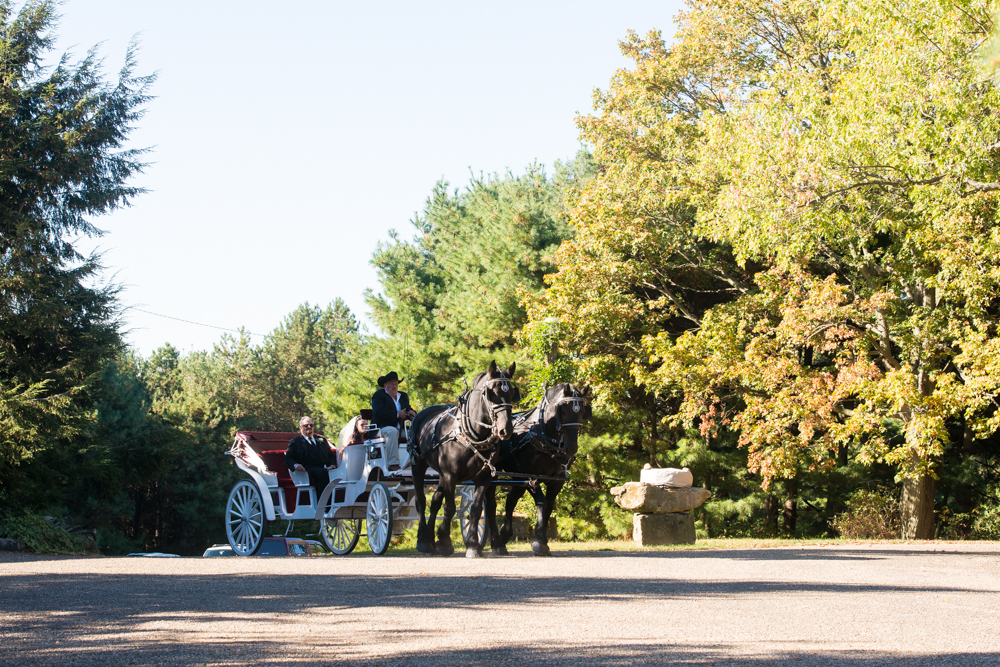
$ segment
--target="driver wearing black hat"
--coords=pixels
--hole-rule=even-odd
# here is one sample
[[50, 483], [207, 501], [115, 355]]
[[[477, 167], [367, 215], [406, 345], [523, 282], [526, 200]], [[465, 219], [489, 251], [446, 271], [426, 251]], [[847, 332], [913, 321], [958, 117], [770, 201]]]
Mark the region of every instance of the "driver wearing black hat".
[[378, 378], [378, 384], [381, 388], [374, 393], [371, 400], [373, 415], [372, 420], [379, 428], [385, 440], [386, 456], [386, 462], [390, 471], [400, 470], [400, 462], [398, 453], [399, 433], [405, 420], [413, 418], [417, 413], [411, 408], [408, 395], [404, 392], [398, 391], [398, 386], [401, 380], [394, 370], [386, 375]]

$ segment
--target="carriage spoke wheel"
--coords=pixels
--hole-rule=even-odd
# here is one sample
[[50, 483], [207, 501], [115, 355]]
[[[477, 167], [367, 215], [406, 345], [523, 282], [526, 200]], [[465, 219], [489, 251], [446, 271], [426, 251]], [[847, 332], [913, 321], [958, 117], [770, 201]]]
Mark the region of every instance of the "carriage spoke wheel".
[[393, 523], [391, 498], [387, 488], [382, 482], [376, 482], [369, 493], [366, 518], [367, 536], [371, 550], [377, 555], [385, 554], [391, 540]]
[[[460, 501], [458, 511], [462, 536], [464, 541], [468, 541], [469, 521], [469, 512], [473, 502], [475, 486], [459, 486], [459, 495]], [[484, 502], [479, 519], [477, 537], [481, 547], [485, 547], [487, 540], [487, 522]]]
[[353, 520], [349, 519], [332, 519], [322, 518], [321, 522], [320, 533], [325, 544], [334, 554], [341, 555], [349, 554], [356, 546], [359, 540], [361, 532], [360, 519]]
[[250, 556], [256, 554], [262, 543], [267, 522], [261, 496], [257, 486], [252, 480], [242, 480], [235, 485], [229, 496], [226, 513], [226, 530], [229, 543], [235, 554], [242, 556]]

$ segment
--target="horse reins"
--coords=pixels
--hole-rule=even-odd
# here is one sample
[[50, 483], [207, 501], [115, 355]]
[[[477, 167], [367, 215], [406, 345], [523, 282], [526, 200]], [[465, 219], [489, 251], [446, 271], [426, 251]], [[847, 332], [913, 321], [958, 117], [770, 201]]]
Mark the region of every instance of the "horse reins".
[[[450, 440], [454, 440], [477, 456], [491, 472], [494, 478], [498, 473], [492, 461], [496, 454], [495, 444], [500, 441], [497, 424], [497, 417], [504, 410], [512, 407], [511, 403], [494, 403], [486, 400], [486, 390], [497, 384], [501, 384], [501, 390], [505, 393], [515, 386], [512, 380], [502, 371], [498, 371], [502, 377], [490, 379], [480, 388], [473, 387], [459, 398], [459, 404], [442, 413], [436, 418], [432, 428], [435, 434], [445, 414], [456, 421], [456, 428], [444, 438], [436, 441], [435, 447], [442, 445]], [[487, 405], [491, 423], [486, 423], [472, 417], [468, 414], [471, 396], [477, 393], [481, 395], [481, 401]], [[472, 423], [487, 427], [491, 434], [483, 440], [475, 440], [469, 435], [474, 429]], [[482, 452], [491, 452], [487, 459]]]

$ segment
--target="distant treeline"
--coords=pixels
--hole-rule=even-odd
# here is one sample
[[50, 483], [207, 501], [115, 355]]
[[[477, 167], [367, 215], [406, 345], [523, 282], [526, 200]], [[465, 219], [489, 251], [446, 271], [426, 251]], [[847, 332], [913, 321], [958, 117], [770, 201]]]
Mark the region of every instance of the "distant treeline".
[[106, 83], [94, 60], [43, 70], [53, 4], [31, 2], [16, 14], [3, 4], [0, 178], [0, 533], [14, 534], [19, 517], [46, 514], [96, 532], [104, 553], [151, 548], [192, 554], [223, 538], [223, 505], [237, 474], [223, 452], [237, 429], [291, 430], [306, 412], [330, 435], [368, 403], [378, 375], [398, 370], [416, 407], [454, 401], [461, 384], [493, 360], [516, 363], [527, 409], [546, 383], [570, 381], [596, 389], [595, 415], [556, 511], [562, 538], [626, 537], [632, 518], [612, 504], [608, 488], [636, 477], [642, 465], [688, 467], [713, 496], [695, 517], [702, 536], [1000, 537], [1000, 264], [1000, 149], [1000, 94], [978, 48], [990, 38], [994, 21], [985, 5], [924, 0], [887, 5], [708, 1], [693, 3], [670, 46], [657, 34], [627, 36], [621, 49], [634, 62], [595, 96], [595, 112], [576, 120], [589, 149], [553, 168], [479, 177], [461, 190], [440, 182], [413, 223], [412, 239], [395, 233], [371, 255], [381, 285], [365, 295], [377, 332], [364, 331], [339, 298], [326, 307], [302, 304], [257, 346], [245, 336], [224, 336], [212, 350], [182, 355], [169, 345], [142, 359], [122, 344], [117, 288], [99, 284], [100, 258], [78, 256], [70, 239], [98, 233], [91, 220], [139, 196], [127, 183], [142, 166], [143, 153], [122, 149], [154, 81], [134, 74], [133, 58], [115, 83]]

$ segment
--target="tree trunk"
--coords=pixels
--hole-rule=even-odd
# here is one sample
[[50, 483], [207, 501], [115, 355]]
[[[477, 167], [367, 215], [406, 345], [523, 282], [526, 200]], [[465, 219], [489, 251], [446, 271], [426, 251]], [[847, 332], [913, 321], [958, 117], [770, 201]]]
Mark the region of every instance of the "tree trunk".
[[901, 520], [901, 538], [906, 539], [933, 539], [935, 527], [934, 511], [936, 480], [928, 475], [913, 479], [909, 478], [904, 479], [900, 510]]
[[766, 535], [770, 535], [777, 534], [777, 522], [780, 504], [778, 497], [768, 492], [764, 502], [764, 530]]
[[847, 445], [841, 445], [838, 449], [837, 455], [838, 467], [846, 467], [849, 463], [848, 453], [848, 449]]
[[163, 517], [163, 505], [162, 485], [158, 482], [156, 483], [157, 499], [157, 517], [156, 540], [157, 550], [162, 551], [163, 547], [163, 539], [164, 535], [163, 524], [164, 524]]
[[797, 513], [798, 483], [798, 479], [793, 479], [786, 482], [787, 494], [783, 507], [782, 516], [782, 527], [784, 532], [793, 534], [796, 529]]

